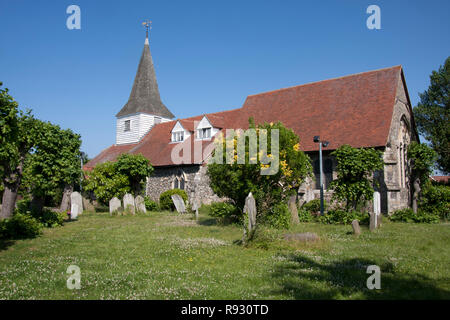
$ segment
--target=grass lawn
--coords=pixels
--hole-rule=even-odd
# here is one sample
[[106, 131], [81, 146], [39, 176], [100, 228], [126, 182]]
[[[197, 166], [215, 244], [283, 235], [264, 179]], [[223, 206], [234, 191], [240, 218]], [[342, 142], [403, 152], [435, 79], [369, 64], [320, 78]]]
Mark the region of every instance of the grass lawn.
[[[146, 216], [122, 216], [110, 217], [108, 213], [85, 214], [78, 221], [66, 223], [63, 227], [45, 230], [43, 235], [35, 239], [0, 243], [0, 299], [450, 299], [450, 224], [427, 225], [384, 222], [381, 230], [371, 233], [363, 226], [363, 234], [357, 239], [351, 233], [351, 226], [333, 226], [310, 223], [298, 225], [288, 232], [316, 232], [322, 239], [317, 243], [288, 243], [281, 241], [272, 243], [265, 249], [263, 240], [259, 246], [246, 248], [234, 243], [242, 237], [242, 230], [237, 226], [217, 226], [214, 219], [202, 216], [198, 224], [189, 215], [181, 216], [169, 213], [152, 213]], [[366, 286], [368, 264], [381, 267], [381, 290], [369, 290]], [[66, 271], [69, 265], [78, 265], [81, 270], [81, 290], [68, 290], [65, 283], [69, 276]]]

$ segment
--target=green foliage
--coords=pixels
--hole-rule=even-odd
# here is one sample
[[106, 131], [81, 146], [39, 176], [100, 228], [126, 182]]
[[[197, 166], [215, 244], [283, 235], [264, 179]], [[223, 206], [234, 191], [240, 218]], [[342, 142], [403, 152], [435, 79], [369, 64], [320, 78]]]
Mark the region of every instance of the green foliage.
[[85, 172], [86, 178], [83, 182], [83, 187], [85, 191], [92, 191], [100, 202], [107, 205], [114, 196], [120, 199], [127, 193], [133, 192], [136, 197], [139, 194], [143, 183], [148, 176], [153, 172], [153, 168], [147, 159], [141, 155], [122, 154], [118, 157], [116, 162], [107, 162], [96, 165], [92, 171]]
[[[313, 214], [318, 213], [320, 213], [320, 199], [314, 199], [310, 201], [304, 204], [303, 204], [301, 208]], [[324, 210], [326, 210], [328, 206], [328, 204], [324, 198]]]
[[226, 202], [215, 202], [211, 204], [209, 214], [210, 216], [218, 218], [219, 222], [223, 223], [228, 222], [237, 222], [241, 220], [243, 215], [242, 214], [237, 207], [230, 203]]
[[416, 215], [413, 210], [410, 208], [406, 208], [404, 209], [398, 210], [393, 213], [389, 218], [391, 221], [398, 222], [406, 222], [411, 223], [409, 222], [424, 223], [438, 223], [439, 221], [439, 215], [433, 212], [429, 213], [419, 209]]
[[82, 171], [80, 166], [81, 160], [81, 155], [80, 151], [81, 143], [81, 139], [80, 135], [74, 133], [69, 129], [62, 129], [57, 125], [46, 122], [38, 121], [41, 131], [33, 152], [26, 158], [23, 180], [23, 186], [26, 190], [30, 190], [34, 197], [42, 199], [49, 197], [55, 198], [59, 200], [64, 186], [78, 184], [81, 178]]
[[429, 176], [432, 172], [432, 168], [435, 162], [437, 154], [427, 145], [423, 143], [421, 144], [414, 141], [408, 146], [408, 158], [411, 160], [413, 177], [414, 179], [419, 177], [421, 185], [428, 183]]
[[145, 205], [147, 210], [150, 211], [159, 211], [159, 207], [158, 203], [150, 199], [149, 197], [145, 196], [144, 199]]
[[37, 210], [31, 207], [31, 201], [27, 199], [23, 199], [18, 201], [17, 202], [16, 216], [18, 214], [30, 216], [40, 222], [42, 226], [50, 228], [59, 226], [63, 225], [64, 220], [66, 217], [66, 213], [62, 212], [55, 212], [45, 208], [42, 210]]
[[367, 213], [354, 211], [350, 211], [339, 209], [329, 210], [326, 214], [318, 217], [318, 221], [325, 224], [345, 224], [343, 225], [351, 224], [352, 220], [357, 220], [363, 223], [367, 223], [369, 219], [369, 215]]
[[129, 185], [135, 196], [139, 194], [142, 188], [142, 185], [146, 178], [152, 174], [154, 170], [150, 164], [149, 160], [140, 154], [121, 154], [117, 159], [115, 163], [115, 168], [119, 174], [128, 177]]
[[[269, 213], [272, 207], [276, 204], [286, 200], [307, 177], [312, 175], [312, 169], [309, 157], [299, 149], [299, 138], [292, 130], [287, 128], [280, 122], [272, 124], [267, 123], [256, 126], [250, 118], [249, 129], [253, 129], [257, 138], [256, 153], [260, 148], [260, 143], [263, 136], [267, 136], [267, 144], [268, 148], [266, 157], [261, 150], [254, 158], [249, 151], [250, 142], [243, 133], [230, 138], [224, 139], [220, 137], [215, 139], [216, 148], [213, 154], [212, 160], [208, 165], [207, 171], [212, 189], [218, 196], [229, 198], [241, 211], [244, 206], [246, 197], [251, 191], [255, 199], [260, 218]], [[276, 167], [276, 152], [272, 156], [271, 139], [272, 130], [279, 130], [279, 162], [278, 171], [274, 174], [269, 175], [260, 173], [268, 170], [269, 165], [261, 163], [269, 159], [273, 161], [271, 166]], [[245, 164], [239, 164], [237, 148], [238, 141], [245, 142]], [[231, 157], [233, 163], [226, 163], [227, 143], [234, 146]], [[217, 156], [222, 154], [224, 157]]]
[[22, 239], [33, 238], [41, 234], [43, 225], [37, 220], [29, 215], [22, 214], [17, 212], [12, 218], [8, 219], [0, 220], [0, 238], [5, 239]]
[[[17, 194], [20, 186], [23, 173], [24, 164], [26, 159], [35, 146], [37, 141], [39, 141], [42, 131], [38, 121], [31, 115], [31, 111], [24, 112], [18, 109], [18, 104], [9, 94], [7, 89], [0, 89], [0, 175], [1, 183], [4, 187], [9, 189], [13, 194]], [[4, 210], [1, 213], [1, 217], [6, 218], [11, 217], [13, 212]], [[14, 203], [7, 205], [3, 203], [4, 207], [14, 208]]]
[[198, 210], [199, 212], [199, 214], [208, 215], [210, 215], [211, 209], [211, 205], [206, 204], [202, 204]]
[[437, 185], [427, 184], [422, 191], [419, 208], [424, 212], [440, 216], [441, 219], [450, 220], [450, 186], [441, 185]]
[[83, 181], [83, 189], [86, 191], [92, 191], [100, 202], [106, 205], [114, 197], [122, 199], [125, 194], [130, 192], [131, 190], [128, 177], [117, 172], [114, 162], [104, 162], [106, 163], [97, 164], [92, 171], [85, 173], [87, 177]]
[[348, 145], [343, 145], [331, 154], [337, 158], [337, 179], [331, 183], [331, 187], [334, 191], [333, 198], [345, 202], [345, 207], [347, 212], [351, 207], [355, 210], [361, 207], [365, 201], [372, 200], [374, 191], [373, 186], [373, 176], [374, 171], [383, 169], [382, 153], [372, 148], [360, 149], [354, 148]]
[[169, 210], [173, 211], [175, 210], [175, 206], [171, 198], [172, 195], [177, 194], [181, 196], [185, 203], [186, 203], [188, 198], [186, 193], [184, 190], [178, 189], [172, 189], [164, 192], [160, 195], [160, 199], [159, 203], [161, 210]]
[[277, 229], [289, 229], [291, 221], [291, 215], [287, 204], [283, 203], [279, 203], [275, 205], [274, 205], [272, 209], [264, 216], [264, 223], [269, 226], [273, 227]]
[[445, 61], [444, 65], [439, 67], [439, 71], [432, 71], [430, 78], [430, 84], [427, 90], [419, 95], [421, 100], [413, 110], [418, 132], [426, 138], [438, 155], [437, 162], [439, 169], [444, 172], [450, 173], [450, 98], [449, 94], [450, 86], [450, 56]]
[[309, 210], [307, 210], [302, 207], [302, 208], [299, 209], [298, 212], [299, 221], [302, 222], [309, 222], [313, 221], [314, 217]]

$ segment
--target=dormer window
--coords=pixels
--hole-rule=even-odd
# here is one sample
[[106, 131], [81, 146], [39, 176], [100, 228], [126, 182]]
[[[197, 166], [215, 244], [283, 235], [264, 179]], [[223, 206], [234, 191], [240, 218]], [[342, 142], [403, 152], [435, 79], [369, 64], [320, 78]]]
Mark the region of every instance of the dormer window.
[[184, 141], [184, 132], [182, 131], [178, 131], [180, 132], [173, 132], [172, 135], [172, 142], [180, 142]]
[[126, 120], [124, 123], [124, 132], [126, 132], [130, 131], [130, 122], [131, 122], [130, 120]]
[[207, 139], [211, 138], [211, 128], [202, 128], [197, 130], [197, 138], [200, 139]]

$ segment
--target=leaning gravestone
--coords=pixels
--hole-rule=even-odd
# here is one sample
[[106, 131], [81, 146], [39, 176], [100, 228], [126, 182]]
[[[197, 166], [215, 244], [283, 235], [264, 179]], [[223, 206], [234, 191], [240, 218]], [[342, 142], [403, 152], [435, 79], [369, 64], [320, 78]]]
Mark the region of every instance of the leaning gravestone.
[[289, 198], [288, 205], [291, 215], [291, 222], [294, 224], [298, 224], [299, 222], [298, 210], [296, 204], [296, 195], [294, 195]]
[[244, 226], [244, 230], [243, 241], [245, 242], [248, 238], [252, 238], [256, 225], [256, 216], [257, 212], [256, 207], [256, 203], [254, 198], [251, 192], [250, 192], [248, 196], [246, 198], [243, 212], [248, 215], [248, 224], [246, 228]]
[[82, 214], [83, 210], [82, 196], [81, 195], [79, 192], [72, 192], [70, 197], [71, 201], [71, 214], [75, 214], [74, 213], [72, 205], [76, 204], [77, 206], [77, 211], [76, 213], [77, 215]]
[[135, 198], [135, 204], [137, 212], [144, 213], [146, 213], [147, 212], [145, 204], [145, 201], [143, 197], [139, 195]]
[[70, 219], [77, 219], [79, 210], [78, 205], [79, 204], [73, 203], [71, 204]]
[[353, 233], [358, 236], [362, 233], [361, 232], [358, 220], [356, 220], [356, 219], [352, 221], [352, 223]]
[[123, 200], [124, 212], [128, 214], [130, 214], [130, 213], [134, 215], [135, 213], [135, 201], [133, 195], [129, 194], [125, 194]]
[[121, 202], [116, 196], [109, 201], [109, 209], [110, 215], [114, 214], [116, 212], [120, 211], [121, 206]]
[[177, 212], [181, 214], [182, 213], [186, 213], [186, 209], [184, 201], [181, 196], [177, 194], [173, 194], [172, 196], [171, 194], [171, 198], [176, 208]]

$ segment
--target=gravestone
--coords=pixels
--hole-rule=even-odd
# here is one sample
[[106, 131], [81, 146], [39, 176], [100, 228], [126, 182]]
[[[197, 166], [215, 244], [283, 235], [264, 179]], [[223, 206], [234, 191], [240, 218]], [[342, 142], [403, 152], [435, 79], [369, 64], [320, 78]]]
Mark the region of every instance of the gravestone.
[[79, 209], [78, 204], [74, 203], [72, 203], [71, 206], [71, 212], [70, 210], [71, 216], [70, 214], [70, 219], [77, 219], [79, 211]]
[[256, 203], [254, 198], [251, 192], [250, 192], [248, 196], [246, 198], [243, 212], [248, 215], [248, 224], [247, 228], [244, 228], [244, 240], [245, 242], [248, 238], [252, 238], [256, 225], [256, 216], [257, 212], [256, 207]]
[[291, 221], [294, 225], [299, 223], [298, 208], [297, 210], [296, 201], [296, 195], [294, 195], [289, 198], [288, 205], [291, 215]]
[[134, 215], [135, 213], [135, 201], [133, 195], [129, 194], [125, 194], [123, 198], [123, 204], [124, 212], [128, 214], [130, 214], [130, 213]]
[[369, 229], [370, 231], [374, 231], [377, 227], [377, 214], [373, 212], [371, 212], [370, 215], [370, 222]]
[[356, 220], [356, 219], [352, 221], [352, 223], [353, 233], [358, 236], [361, 234], [361, 231], [358, 220]]
[[77, 205], [76, 209], [77, 211], [76, 213], [77, 215], [82, 214], [83, 210], [82, 196], [81, 195], [79, 192], [72, 192], [70, 196], [71, 202], [71, 211], [72, 215], [74, 213], [72, 205], [75, 204]]
[[135, 198], [135, 204], [137, 212], [144, 213], [146, 213], [147, 212], [145, 204], [145, 201], [143, 197], [139, 195]]
[[82, 197], [82, 201], [84, 210], [90, 212], [95, 212], [95, 208], [91, 201], [88, 199], [84, 197]]
[[284, 239], [288, 241], [298, 241], [305, 242], [316, 241], [320, 240], [319, 236], [317, 234], [309, 232], [305, 232], [307, 233], [300, 233], [286, 234], [284, 235]]
[[192, 205], [192, 210], [196, 212], [195, 213], [196, 220], [198, 220], [198, 214], [199, 216], [198, 210], [200, 207], [200, 201], [198, 199], [194, 199]]
[[118, 212], [120, 210], [121, 206], [121, 202], [116, 196], [109, 201], [109, 211], [111, 216], [114, 212]]
[[380, 194], [380, 193], [376, 191], [375, 191], [373, 195], [373, 211], [378, 215], [382, 214], [381, 213], [381, 209]]
[[185, 203], [184, 202], [183, 198], [179, 195], [177, 194], [173, 194], [175, 195], [171, 195], [171, 198], [176, 208], [177, 212], [181, 214], [182, 213], [186, 213]]

